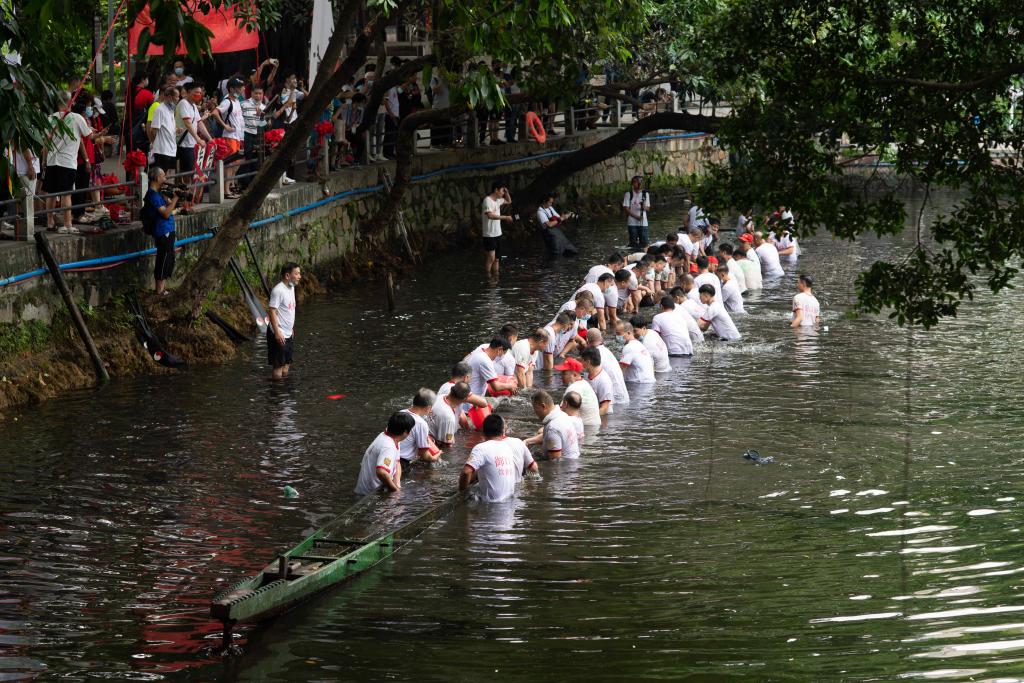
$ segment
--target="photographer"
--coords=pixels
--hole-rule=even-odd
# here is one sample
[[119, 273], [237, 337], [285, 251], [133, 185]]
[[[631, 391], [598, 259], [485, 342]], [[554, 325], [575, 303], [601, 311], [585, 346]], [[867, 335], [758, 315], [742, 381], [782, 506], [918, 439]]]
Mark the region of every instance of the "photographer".
[[170, 294], [166, 288], [166, 281], [173, 272], [175, 261], [175, 229], [174, 214], [180, 197], [188, 192], [173, 187], [170, 192], [163, 188], [166, 180], [166, 173], [163, 168], [153, 166], [149, 180], [149, 188], [145, 196], [141, 215], [144, 231], [153, 236], [156, 248], [156, 258], [154, 272], [155, 290], [158, 295]]

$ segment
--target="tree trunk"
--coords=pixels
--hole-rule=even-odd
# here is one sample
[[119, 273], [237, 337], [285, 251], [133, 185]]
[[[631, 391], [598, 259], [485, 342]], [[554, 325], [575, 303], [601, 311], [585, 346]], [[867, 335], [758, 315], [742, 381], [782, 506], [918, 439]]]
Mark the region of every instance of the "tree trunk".
[[309, 136], [316, 122], [332, 98], [364, 63], [372, 41], [372, 28], [374, 21], [359, 35], [350, 54], [336, 70], [331, 72], [328, 66], [337, 63], [348, 31], [356, 11], [361, 4], [360, 0], [348, 0], [339, 13], [339, 20], [326, 50], [309, 96], [305, 99], [298, 118], [291, 126], [281, 142], [254, 178], [249, 187], [228, 213], [211, 242], [175, 293], [169, 298], [171, 310], [191, 321], [200, 318], [207, 297], [218, 287], [223, 273], [230, 259], [236, 252], [253, 218], [290, 164], [296, 153]]
[[630, 148], [645, 134], [661, 129], [697, 132], [716, 132], [724, 119], [673, 112], [659, 112], [641, 119], [615, 134], [596, 143], [582, 148], [573, 153], [560, 158], [540, 172], [528, 186], [514, 192], [516, 210], [523, 215], [530, 215], [530, 210], [534, 208], [543, 200], [546, 193], [551, 191], [569, 177], [593, 165], [613, 157]]
[[[411, 76], [417, 73], [427, 65], [436, 63], [436, 54], [431, 54], [404, 62], [399, 68], [387, 72], [383, 77], [376, 81], [365, 106], [365, 111], [370, 112], [378, 111], [389, 89], [403, 83]], [[360, 123], [355, 132], [357, 138], [369, 129], [376, 121], [376, 117], [364, 117], [364, 121]], [[382, 68], [378, 64], [378, 69]]]

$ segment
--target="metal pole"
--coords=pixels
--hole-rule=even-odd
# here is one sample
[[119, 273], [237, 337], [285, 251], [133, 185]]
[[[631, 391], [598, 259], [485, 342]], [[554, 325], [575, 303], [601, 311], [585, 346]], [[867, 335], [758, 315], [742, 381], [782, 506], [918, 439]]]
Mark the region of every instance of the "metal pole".
[[[116, 94], [116, 90], [114, 65], [115, 55], [115, 40], [108, 40], [108, 58], [107, 71], [110, 91]], [[114, 21], [114, 0], [108, 0], [107, 9], [107, 23], [109, 27]], [[117, 101], [115, 96], [115, 102]]]
[[71, 295], [65, 280], [53, 255], [45, 233], [37, 232], [34, 236], [40, 253], [66, 305], [79, 334], [93, 363], [97, 379], [101, 384], [109, 381], [109, 376], [79, 309]]
[[622, 128], [622, 101], [616, 98], [614, 107], [611, 115], [612, 121], [612, 125], [617, 128]]
[[575, 107], [570, 104], [566, 109], [564, 113], [565, 121], [565, 135], [574, 135], [576, 132]]
[[225, 165], [223, 160], [216, 160], [216, 182], [211, 188], [211, 203], [222, 204], [225, 202]]
[[467, 129], [468, 130], [466, 144], [467, 148], [475, 149], [480, 147], [479, 128], [479, 121], [475, 110], [471, 110], [468, 115], [469, 119]]

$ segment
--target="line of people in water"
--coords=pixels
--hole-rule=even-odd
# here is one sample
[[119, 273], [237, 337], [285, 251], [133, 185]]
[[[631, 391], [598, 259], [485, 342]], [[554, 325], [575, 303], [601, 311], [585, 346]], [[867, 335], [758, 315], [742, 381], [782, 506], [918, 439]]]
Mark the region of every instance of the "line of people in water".
[[[454, 443], [459, 430], [480, 429], [484, 438], [472, 450], [460, 473], [460, 489], [477, 482], [479, 499], [492, 502], [510, 498], [526, 472], [538, 470], [537, 459], [579, 459], [586, 428], [600, 428], [603, 417], [630, 401], [628, 384], [655, 383], [657, 374], [671, 372], [670, 357], [690, 355], [710, 336], [729, 344], [743, 338], [732, 316], [744, 313], [744, 294], [761, 289], [766, 281], [778, 282], [785, 274], [782, 263], [795, 266], [800, 250], [791, 231], [792, 216], [782, 206], [766, 232], [758, 231], [743, 214], [734, 244], [720, 239], [717, 224], [690, 215], [684, 232], [673, 232], [644, 250], [628, 254], [612, 253], [603, 264], [594, 265], [549, 322], [522, 335], [516, 326], [508, 324], [453, 366], [448, 380], [436, 391], [423, 387], [414, 394], [411, 407], [391, 414], [386, 427], [365, 451], [355, 491], [358, 495], [400, 490], [402, 478], [418, 462], [434, 462]], [[505, 418], [491, 410], [496, 401], [529, 390], [532, 408], [540, 423], [535, 433], [522, 440], [508, 434]], [[792, 328], [820, 325], [820, 307], [809, 275], [799, 274], [792, 304]], [[541, 369], [559, 373], [565, 388], [560, 401], [535, 383]], [[622, 348], [617, 356], [605, 343], [605, 334], [613, 334]]]

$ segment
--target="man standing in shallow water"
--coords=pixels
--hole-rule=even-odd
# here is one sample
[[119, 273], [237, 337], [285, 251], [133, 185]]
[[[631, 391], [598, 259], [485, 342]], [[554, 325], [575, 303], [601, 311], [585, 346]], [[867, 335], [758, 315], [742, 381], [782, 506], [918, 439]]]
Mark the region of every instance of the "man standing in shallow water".
[[272, 368], [272, 379], [280, 380], [288, 375], [292, 361], [296, 301], [294, 289], [301, 280], [301, 270], [298, 264], [289, 261], [281, 270], [282, 279], [271, 292], [268, 306], [269, 310], [270, 324], [267, 330], [268, 361]]

